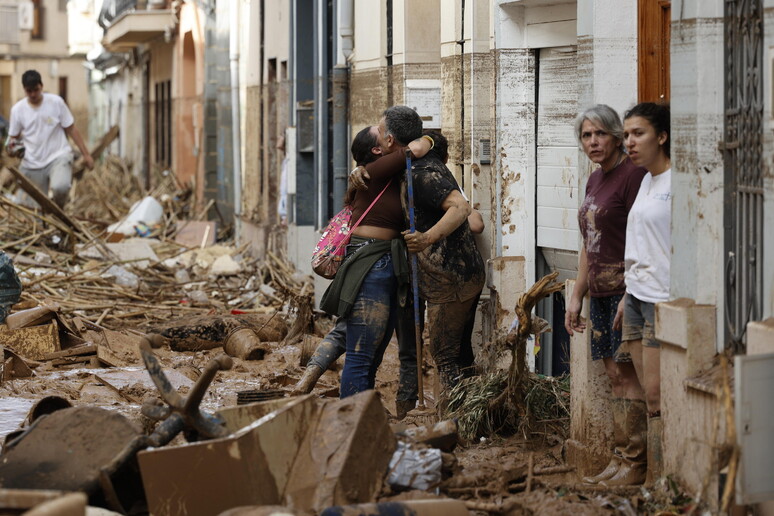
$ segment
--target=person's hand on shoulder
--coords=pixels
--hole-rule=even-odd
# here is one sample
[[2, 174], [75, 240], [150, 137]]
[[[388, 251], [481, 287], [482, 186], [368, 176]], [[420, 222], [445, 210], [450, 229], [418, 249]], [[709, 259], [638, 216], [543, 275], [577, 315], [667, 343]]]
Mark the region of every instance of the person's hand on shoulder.
[[349, 182], [350, 186], [358, 190], [368, 190], [367, 181], [371, 179], [366, 169], [362, 166], [358, 166], [350, 172], [349, 177]]

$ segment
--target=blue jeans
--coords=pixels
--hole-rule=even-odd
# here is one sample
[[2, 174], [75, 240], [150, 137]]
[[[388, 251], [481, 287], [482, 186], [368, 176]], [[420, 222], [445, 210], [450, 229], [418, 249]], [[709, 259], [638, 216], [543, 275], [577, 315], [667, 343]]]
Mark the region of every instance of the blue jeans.
[[397, 281], [394, 275], [391, 254], [388, 252], [378, 259], [364, 279], [354, 305], [347, 319], [346, 352], [345, 363], [341, 380], [340, 395], [342, 399], [357, 393], [374, 388], [376, 372], [395, 327], [397, 304]]

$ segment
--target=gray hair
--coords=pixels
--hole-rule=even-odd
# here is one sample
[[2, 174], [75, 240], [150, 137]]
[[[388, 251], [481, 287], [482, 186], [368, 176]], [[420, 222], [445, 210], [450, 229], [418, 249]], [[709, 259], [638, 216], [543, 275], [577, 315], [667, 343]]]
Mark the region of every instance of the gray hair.
[[407, 106], [398, 105], [390, 107], [384, 111], [385, 125], [387, 133], [392, 135], [399, 144], [406, 145], [416, 139], [421, 137], [423, 128], [422, 121], [416, 111]]
[[578, 115], [575, 120], [575, 132], [578, 141], [582, 149], [582, 143], [581, 136], [583, 121], [588, 120], [601, 128], [620, 142], [618, 146], [620, 150], [624, 151], [623, 125], [619, 116], [615, 110], [609, 106], [604, 104], [599, 104], [587, 109]]

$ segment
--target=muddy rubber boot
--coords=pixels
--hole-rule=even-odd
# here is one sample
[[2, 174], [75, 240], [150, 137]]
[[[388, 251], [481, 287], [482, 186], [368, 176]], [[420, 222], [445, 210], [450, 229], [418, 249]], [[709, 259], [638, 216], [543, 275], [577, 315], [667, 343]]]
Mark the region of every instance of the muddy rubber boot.
[[301, 395], [310, 393], [313, 389], [317, 382], [324, 372], [321, 368], [315, 365], [308, 365], [302, 377], [299, 381], [293, 388], [290, 393], [293, 396]]
[[602, 472], [594, 476], [583, 477], [582, 481], [587, 484], [596, 484], [604, 480], [612, 478], [617, 472], [620, 466], [622, 452], [625, 448], [628, 442], [624, 429], [626, 413], [625, 402], [624, 398], [611, 398], [611, 406], [613, 418], [613, 435], [614, 447], [613, 454], [609, 463]]
[[647, 472], [647, 409], [644, 401], [636, 400], [623, 400], [626, 408], [626, 414], [624, 430], [627, 436], [627, 446], [622, 450], [621, 459], [621, 464], [616, 474], [609, 479], [599, 482], [599, 484], [607, 487], [631, 485], [641, 485], [645, 480]]
[[416, 407], [417, 400], [396, 400], [396, 417], [399, 421], [405, 418], [408, 412]]
[[648, 417], [647, 442], [647, 472], [646, 485], [651, 485], [662, 476], [662, 421], [660, 416]]

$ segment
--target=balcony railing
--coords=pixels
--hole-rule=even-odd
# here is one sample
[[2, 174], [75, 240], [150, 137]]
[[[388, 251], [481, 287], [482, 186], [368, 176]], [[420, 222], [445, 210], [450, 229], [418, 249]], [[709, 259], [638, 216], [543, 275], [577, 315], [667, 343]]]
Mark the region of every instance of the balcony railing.
[[105, 29], [111, 25], [113, 21], [125, 13], [137, 9], [138, 0], [105, 0], [103, 4], [102, 8], [98, 17], [98, 23]]

